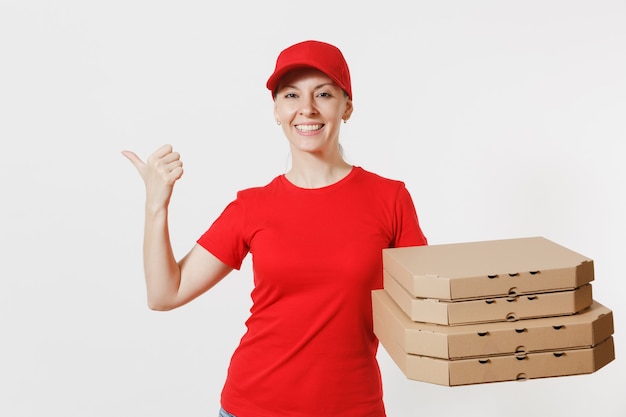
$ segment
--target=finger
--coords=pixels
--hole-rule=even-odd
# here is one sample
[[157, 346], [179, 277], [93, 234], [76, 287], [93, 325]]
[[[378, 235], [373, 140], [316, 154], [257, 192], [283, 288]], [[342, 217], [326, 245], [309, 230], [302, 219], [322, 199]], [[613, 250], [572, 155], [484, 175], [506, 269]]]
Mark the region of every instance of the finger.
[[171, 152], [162, 156], [160, 160], [162, 163], [169, 164], [178, 161], [180, 161], [180, 154], [177, 152]]
[[181, 166], [179, 166], [177, 167], [171, 171], [170, 176], [171, 181], [172, 179], [172, 183], [175, 182], [181, 178], [184, 172], [183, 167]]
[[163, 177], [168, 184], [172, 184], [182, 177], [184, 171], [183, 168], [183, 164], [181, 160], [176, 160], [164, 166], [163, 173]]
[[182, 160], [178, 159], [174, 159], [174, 160], [168, 162], [164, 160], [163, 164], [165, 171], [170, 172], [174, 170], [175, 168], [184, 166]]
[[169, 176], [169, 175], [175, 168], [182, 167], [183, 163], [178, 153], [172, 152], [174, 153], [167, 154], [159, 159], [155, 158], [154, 155], [149, 159], [148, 164], [151, 167], [163, 177]]
[[145, 165], [145, 164], [134, 152], [126, 150], [125, 150], [121, 152], [139, 171], [141, 171]]
[[159, 159], [162, 158], [166, 155], [172, 153], [172, 149], [173, 151], [172, 145], [168, 144], [165, 144], [160, 147], [152, 153], [151, 158]]

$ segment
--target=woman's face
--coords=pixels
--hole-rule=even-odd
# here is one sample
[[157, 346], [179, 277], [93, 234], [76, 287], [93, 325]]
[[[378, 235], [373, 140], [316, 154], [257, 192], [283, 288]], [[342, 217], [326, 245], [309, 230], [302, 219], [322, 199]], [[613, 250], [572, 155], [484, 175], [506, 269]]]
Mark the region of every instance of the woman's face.
[[321, 153], [338, 150], [339, 131], [342, 120], [348, 120], [352, 112], [352, 103], [343, 90], [338, 86], [324, 73], [311, 67], [292, 71], [286, 74], [280, 81], [276, 91], [274, 113], [276, 120], [280, 122], [284, 133], [289, 141], [293, 152], [298, 151], [313, 153]]

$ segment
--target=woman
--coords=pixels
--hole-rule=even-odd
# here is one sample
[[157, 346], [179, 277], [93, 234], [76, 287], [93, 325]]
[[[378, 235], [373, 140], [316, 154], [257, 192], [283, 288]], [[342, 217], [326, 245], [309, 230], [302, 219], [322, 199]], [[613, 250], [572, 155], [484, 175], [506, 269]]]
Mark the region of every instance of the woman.
[[353, 109], [349, 69], [340, 50], [330, 44], [306, 40], [282, 51], [267, 85], [274, 98], [274, 115], [289, 143], [292, 159], [291, 169], [264, 186], [241, 191], [180, 262], [175, 261], [170, 243], [167, 222], [168, 204], [174, 184], [183, 175], [181, 157], [168, 145], [161, 147], [144, 162], [132, 152], [123, 152], [141, 174], [146, 186], [146, 214], [144, 244], [144, 261], [149, 307], [158, 310], [169, 310], [185, 304], [211, 288], [233, 269], [239, 269], [248, 252], [252, 254], [255, 286], [251, 294], [253, 302], [246, 332], [232, 357], [222, 395], [221, 415], [243, 417], [318, 417], [324, 415], [363, 417], [385, 417], [380, 374], [376, 358], [378, 342], [372, 330], [371, 290], [382, 288], [382, 248], [426, 244], [410, 195], [402, 182], [383, 178], [343, 160], [339, 140], [340, 125], [351, 117]]

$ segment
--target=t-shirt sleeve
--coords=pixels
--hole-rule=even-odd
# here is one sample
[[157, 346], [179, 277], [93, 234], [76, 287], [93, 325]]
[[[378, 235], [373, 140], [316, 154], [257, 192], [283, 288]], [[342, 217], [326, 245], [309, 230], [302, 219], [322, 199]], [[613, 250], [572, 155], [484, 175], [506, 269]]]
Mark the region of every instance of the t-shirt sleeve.
[[396, 247], [419, 246], [428, 244], [427, 239], [421, 229], [417, 213], [411, 196], [405, 185], [402, 183], [398, 190], [395, 208], [396, 223], [395, 238], [392, 247]]
[[238, 195], [238, 198], [230, 203], [202, 236], [197, 241], [198, 244], [206, 249], [223, 262], [235, 269], [239, 270], [245, 257], [249, 251], [249, 247], [245, 239], [244, 230], [245, 208]]

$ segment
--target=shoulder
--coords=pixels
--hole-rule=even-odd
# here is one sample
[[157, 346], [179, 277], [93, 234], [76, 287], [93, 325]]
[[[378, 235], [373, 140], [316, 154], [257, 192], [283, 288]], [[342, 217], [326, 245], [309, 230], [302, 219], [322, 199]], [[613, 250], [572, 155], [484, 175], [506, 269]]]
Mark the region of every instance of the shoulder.
[[405, 187], [405, 183], [403, 181], [382, 176], [376, 173], [367, 170], [359, 166], [355, 166], [360, 181], [368, 183], [368, 186], [371, 186], [379, 188], [393, 190], [397, 190]]
[[237, 200], [244, 201], [254, 201], [268, 198], [276, 193], [281, 187], [282, 181], [282, 175], [276, 177], [271, 181], [265, 185], [246, 188], [238, 191], [237, 194]]

